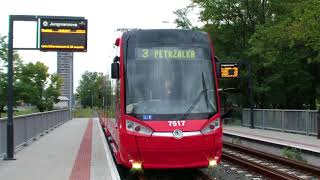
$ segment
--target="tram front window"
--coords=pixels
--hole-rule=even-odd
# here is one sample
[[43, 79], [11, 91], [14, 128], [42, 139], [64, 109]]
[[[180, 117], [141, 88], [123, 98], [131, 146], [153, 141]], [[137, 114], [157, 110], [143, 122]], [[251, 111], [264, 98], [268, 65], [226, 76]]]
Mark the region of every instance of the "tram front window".
[[149, 120], [173, 120], [181, 118], [190, 119], [205, 119], [210, 117], [217, 112], [213, 70], [209, 45], [207, 41], [203, 43], [181, 44], [172, 39], [170, 43], [143, 43], [139, 44], [135, 42], [130, 43], [129, 39], [128, 46], [134, 51], [127, 52], [126, 65], [126, 113], [143, 120], [146, 114]]

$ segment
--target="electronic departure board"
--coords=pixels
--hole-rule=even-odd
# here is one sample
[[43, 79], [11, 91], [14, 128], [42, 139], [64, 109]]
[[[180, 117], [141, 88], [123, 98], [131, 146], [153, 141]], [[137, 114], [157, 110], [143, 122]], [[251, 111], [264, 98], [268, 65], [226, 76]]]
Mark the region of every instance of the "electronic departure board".
[[237, 78], [239, 73], [238, 66], [238, 65], [234, 63], [233, 64], [229, 63], [231, 64], [221, 64], [221, 77], [224, 78]]
[[40, 21], [40, 51], [56, 51], [77, 52], [87, 52], [87, 19], [60, 19], [42, 18]]

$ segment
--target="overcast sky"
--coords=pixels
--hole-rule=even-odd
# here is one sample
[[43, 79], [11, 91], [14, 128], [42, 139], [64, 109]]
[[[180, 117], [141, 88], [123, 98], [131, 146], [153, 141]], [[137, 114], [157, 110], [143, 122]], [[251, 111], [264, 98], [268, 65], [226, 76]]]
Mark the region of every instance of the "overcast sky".
[[[77, 87], [82, 74], [85, 70], [101, 72], [105, 74], [110, 71], [110, 64], [112, 60], [112, 45], [114, 41], [114, 31], [118, 28], [140, 28], [144, 29], [151, 28], [176, 28], [173, 22], [176, 17], [172, 12], [178, 9], [186, 7], [192, 2], [189, 0], [106, 0], [102, 1], [98, 0], [36, 0], [0, 0], [0, 33], [2, 36], [8, 34], [8, 15], [38, 15], [61, 16], [82, 16], [88, 19], [88, 53], [74, 53], [74, 87]], [[36, 37], [36, 27], [35, 23], [20, 22], [15, 24], [14, 29], [14, 47], [35, 47]], [[33, 62], [40, 61], [46, 64], [49, 68], [49, 73], [55, 73], [57, 69], [56, 54], [52, 52], [28, 51], [19, 51], [23, 58], [24, 62]], [[171, 23], [162, 23], [166, 21]]]

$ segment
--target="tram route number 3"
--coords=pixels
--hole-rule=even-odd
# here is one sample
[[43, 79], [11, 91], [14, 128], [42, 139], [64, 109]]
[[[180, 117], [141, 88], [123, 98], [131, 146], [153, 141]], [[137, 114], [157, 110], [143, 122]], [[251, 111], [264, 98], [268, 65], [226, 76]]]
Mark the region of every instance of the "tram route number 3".
[[178, 125], [178, 127], [183, 126], [185, 126], [185, 121], [181, 120], [183, 121], [168, 121], [169, 126], [177, 127]]

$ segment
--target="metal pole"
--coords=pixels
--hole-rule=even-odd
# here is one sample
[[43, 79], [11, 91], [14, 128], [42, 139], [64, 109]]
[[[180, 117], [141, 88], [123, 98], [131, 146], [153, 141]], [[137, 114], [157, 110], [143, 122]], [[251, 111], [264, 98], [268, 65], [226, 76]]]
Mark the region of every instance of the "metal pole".
[[318, 126], [317, 124], [318, 133], [317, 138], [320, 139], [320, 107], [317, 114], [317, 120]]
[[248, 65], [249, 67], [249, 88], [250, 104], [250, 128], [254, 128], [254, 119], [253, 114], [254, 116], [253, 111], [253, 100], [254, 102], [253, 97], [253, 84], [252, 65], [249, 61]]
[[15, 160], [14, 155], [14, 132], [13, 113], [13, 64], [13, 25], [14, 20], [12, 16], [10, 14], [9, 19], [9, 23], [8, 42], [8, 81], [7, 92], [8, 98], [7, 117], [7, 150], [5, 160]]
[[91, 107], [93, 110], [93, 90], [91, 94], [92, 94], [91, 98], [92, 96], [91, 101]]
[[105, 108], [104, 110], [105, 97], [103, 96], [102, 108], [103, 112], [102, 110], [103, 117], [105, 117], [105, 110], [104, 112]]
[[70, 99], [70, 114], [69, 119], [72, 120], [72, 116], [73, 104], [74, 101], [72, 100], [74, 100], [73, 95], [73, 52], [72, 52], [68, 55], [72, 54], [72, 58], [70, 62], [71, 64], [71, 66], [69, 70], [70, 72], [69, 71], [70, 81], [70, 95], [69, 93], [70, 97], [69, 97]]

